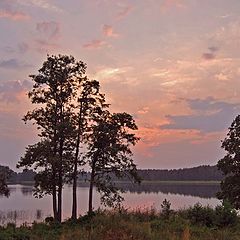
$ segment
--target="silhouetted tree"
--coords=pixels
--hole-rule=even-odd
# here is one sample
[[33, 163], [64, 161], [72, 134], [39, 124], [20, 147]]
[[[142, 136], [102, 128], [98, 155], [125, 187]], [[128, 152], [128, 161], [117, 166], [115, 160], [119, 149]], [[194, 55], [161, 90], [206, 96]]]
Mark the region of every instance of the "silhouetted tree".
[[234, 120], [231, 125], [229, 129], [227, 136], [222, 143], [222, 147], [227, 153], [223, 159], [219, 160], [217, 165], [220, 170], [224, 173], [225, 177], [221, 184], [221, 192], [217, 194], [220, 199], [228, 200], [236, 209], [240, 209], [240, 114]]
[[74, 145], [75, 139], [73, 119], [73, 105], [76, 100], [77, 90], [84, 78], [86, 66], [82, 61], [77, 61], [71, 56], [60, 55], [56, 56], [49, 56], [39, 71], [37, 75], [30, 75], [34, 83], [33, 88], [28, 95], [32, 103], [38, 105], [35, 109], [28, 112], [24, 118], [24, 122], [32, 120], [36, 124], [39, 131], [40, 142], [27, 148], [25, 156], [20, 161], [18, 167], [32, 166], [40, 172], [35, 176], [37, 192], [43, 194], [51, 194], [53, 197], [53, 210], [55, 220], [61, 221], [62, 211], [62, 192], [63, 186], [67, 179], [72, 168]]
[[76, 192], [77, 188], [78, 166], [84, 165], [83, 158], [79, 158], [80, 148], [81, 143], [83, 145], [86, 141], [85, 137], [89, 130], [89, 124], [92, 123], [94, 114], [97, 109], [103, 109], [109, 106], [109, 105], [105, 103], [105, 99], [104, 95], [100, 93], [100, 85], [98, 81], [94, 80], [89, 80], [85, 78], [78, 90], [78, 95], [76, 108], [75, 115], [74, 120], [75, 118], [76, 140], [75, 145], [76, 145], [74, 158], [73, 177], [72, 175], [73, 185], [73, 194], [72, 215], [72, 219], [76, 220], [77, 216], [77, 196]]
[[8, 168], [10, 167], [0, 166], [0, 195], [3, 195], [7, 197], [11, 194], [10, 193], [9, 189], [7, 185], [7, 181], [10, 177], [13, 171]]
[[101, 195], [101, 202], [108, 206], [112, 206], [120, 203], [123, 199], [120, 194], [121, 190], [116, 186], [112, 180], [113, 175], [119, 178], [127, 176], [135, 181], [139, 181], [136, 166], [132, 159], [132, 152], [130, 146], [135, 145], [139, 138], [132, 132], [138, 129], [132, 116], [126, 113], [117, 113], [111, 114], [107, 111], [101, 111], [101, 108], [96, 115], [95, 123], [92, 126], [92, 131], [89, 136], [88, 151], [86, 156], [91, 170], [89, 194], [89, 213], [91, 213], [93, 209], [92, 203], [93, 199], [93, 187], [96, 186]]

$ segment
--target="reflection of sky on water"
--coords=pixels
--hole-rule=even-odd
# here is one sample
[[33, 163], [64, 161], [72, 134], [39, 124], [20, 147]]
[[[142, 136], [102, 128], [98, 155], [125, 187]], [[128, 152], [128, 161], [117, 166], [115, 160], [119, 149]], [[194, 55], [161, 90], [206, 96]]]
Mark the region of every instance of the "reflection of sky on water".
[[[149, 208], [153, 207], [159, 210], [162, 202], [165, 198], [171, 202], [171, 206], [173, 209], [177, 209], [191, 206], [198, 202], [204, 205], [215, 206], [221, 202], [213, 197], [212, 191], [217, 187], [215, 186], [207, 186], [203, 193], [199, 192], [200, 196], [205, 196], [205, 198], [196, 195], [198, 188], [203, 190], [204, 188], [197, 185], [191, 186], [184, 185], [182, 194], [181, 191], [181, 186], [173, 187], [165, 185], [161, 186], [158, 184], [145, 184], [133, 190], [132, 185], [125, 185], [124, 188], [127, 192], [123, 194], [125, 200], [123, 204], [126, 208], [134, 209], [137, 208]], [[41, 199], [37, 199], [32, 196], [32, 186], [12, 185], [10, 187], [11, 194], [9, 198], [0, 197], [0, 205], [1, 209], [0, 214], [0, 224], [6, 223], [7, 219], [12, 222], [16, 222], [19, 224], [26, 222], [30, 223], [35, 220], [43, 220], [46, 216], [50, 216], [52, 212], [51, 203], [52, 205], [51, 197], [47, 196]], [[79, 214], [83, 214], [87, 212], [88, 194], [88, 187], [79, 185], [78, 190], [78, 202]], [[63, 218], [65, 219], [71, 216], [71, 208], [72, 190], [70, 186], [65, 186], [63, 193]], [[94, 195], [94, 206], [96, 210], [100, 206], [99, 195], [95, 190]], [[210, 191], [210, 195], [206, 197], [206, 190]], [[194, 190], [192, 194], [194, 196], [191, 196], [191, 189]], [[186, 195], [186, 189], [188, 189], [188, 195]]]
[[198, 197], [190, 196], [186, 196], [178, 194], [165, 194], [159, 192], [159, 193], [136, 194], [124, 194], [126, 201], [124, 202], [124, 206], [131, 209], [142, 208], [150, 208], [152, 207], [158, 210], [160, 210], [161, 206], [161, 204], [165, 198], [171, 202], [171, 208], [174, 209], [179, 209], [186, 208], [195, 204], [199, 202], [203, 205], [209, 205], [214, 207], [215, 206], [221, 202], [215, 198], [212, 198], [206, 199]]

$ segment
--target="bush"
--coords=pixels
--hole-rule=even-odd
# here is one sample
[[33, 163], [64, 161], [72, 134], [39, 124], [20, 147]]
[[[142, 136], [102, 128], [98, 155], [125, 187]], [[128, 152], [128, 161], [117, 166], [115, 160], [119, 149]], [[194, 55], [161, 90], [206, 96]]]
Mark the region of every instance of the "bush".
[[232, 226], [236, 224], [238, 220], [237, 213], [235, 209], [233, 209], [232, 205], [228, 202], [227, 201], [223, 201], [222, 205], [215, 208], [215, 213], [216, 217], [215, 222], [216, 226], [221, 227], [223, 227]]
[[170, 201], [169, 201], [166, 199], [165, 198], [161, 205], [161, 212], [162, 216], [166, 219], [170, 219], [169, 218], [171, 214], [172, 212], [173, 214], [173, 210], [169, 209], [171, 208], [171, 204]]
[[190, 221], [192, 224], [196, 224], [205, 226], [210, 227], [214, 226], [215, 218], [215, 214], [214, 209], [208, 206], [203, 206], [199, 203], [198, 203], [186, 210], [187, 212], [187, 217]]
[[214, 227], [221, 228], [234, 225], [237, 224], [238, 220], [237, 212], [233, 208], [229, 203], [224, 201], [221, 205], [217, 206], [215, 209], [208, 206], [202, 206], [200, 203], [196, 204], [188, 209], [184, 210], [178, 212], [180, 216], [188, 220], [194, 225], [199, 225], [209, 227]]

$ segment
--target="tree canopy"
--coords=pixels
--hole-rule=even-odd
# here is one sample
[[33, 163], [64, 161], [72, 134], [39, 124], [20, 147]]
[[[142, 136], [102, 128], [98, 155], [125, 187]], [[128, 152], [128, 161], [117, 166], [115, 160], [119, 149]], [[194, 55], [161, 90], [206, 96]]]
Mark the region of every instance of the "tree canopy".
[[8, 180], [13, 172], [13, 171], [9, 169], [9, 167], [4, 166], [0, 166], [0, 195], [2, 195], [8, 197], [10, 194], [9, 187], [8, 189], [7, 182]]
[[[26, 122], [31, 121], [37, 126], [39, 138], [38, 142], [27, 147], [25, 154], [18, 163], [18, 167], [31, 168], [35, 169], [37, 172], [35, 176], [35, 197], [42, 197], [46, 194], [52, 195], [54, 220], [61, 222], [62, 214], [62, 192], [64, 184], [69, 183], [73, 183], [72, 208], [72, 219], [76, 219], [77, 215], [77, 196], [76, 192], [78, 174], [87, 163], [92, 167], [90, 159], [95, 159], [104, 172], [106, 168], [119, 176], [125, 171], [136, 177], [136, 166], [131, 158], [131, 151], [128, 145], [135, 145], [138, 139], [133, 133], [128, 133], [127, 129], [136, 130], [137, 127], [131, 115], [126, 113], [121, 113], [111, 114], [106, 110], [109, 106], [105, 100], [105, 95], [100, 92], [100, 83], [96, 80], [89, 80], [86, 75], [86, 64], [81, 61], [77, 61], [74, 57], [64, 55], [48, 56], [36, 75], [30, 75], [33, 82], [33, 89], [29, 91], [28, 96], [35, 108], [27, 113], [23, 119]], [[112, 185], [101, 180], [101, 188], [111, 192], [113, 191]], [[105, 139], [98, 138], [103, 135]], [[95, 154], [97, 148], [99, 154]], [[84, 146], [87, 151], [83, 152]]]
[[132, 159], [132, 152], [130, 147], [136, 144], [139, 139], [133, 132], [137, 127], [133, 118], [130, 114], [124, 113], [109, 113], [109, 111], [104, 111], [98, 115], [95, 122], [92, 126], [92, 130], [89, 136], [88, 149], [86, 156], [91, 170], [89, 198], [89, 212], [92, 212], [92, 195], [93, 185], [96, 186], [101, 195], [101, 200], [105, 205], [112, 206], [119, 204], [123, 199], [120, 194], [121, 190], [117, 188], [112, 179], [113, 175], [120, 179], [127, 176], [135, 181], [139, 181], [136, 166]]
[[217, 194], [219, 198], [222, 199], [228, 200], [236, 209], [240, 209], [240, 114], [234, 120], [229, 128], [229, 133], [228, 131], [227, 136], [222, 142], [222, 148], [226, 151], [226, 155], [220, 160], [218, 162], [217, 167], [222, 171], [225, 176], [224, 180], [221, 183], [221, 192]]

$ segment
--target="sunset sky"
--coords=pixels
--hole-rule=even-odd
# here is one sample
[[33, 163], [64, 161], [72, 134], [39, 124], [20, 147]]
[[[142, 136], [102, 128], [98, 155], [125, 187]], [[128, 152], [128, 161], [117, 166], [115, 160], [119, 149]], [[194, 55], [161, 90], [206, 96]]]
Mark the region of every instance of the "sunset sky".
[[139, 127], [138, 135], [142, 139], [135, 149], [134, 159], [140, 168], [172, 168], [189, 167], [207, 164], [213, 165], [224, 154], [220, 147], [223, 139], [231, 122], [240, 110], [240, 0], [234, 0], [41, 0], [0, 0], [0, 149], [0, 164], [14, 168], [26, 146], [36, 141], [36, 132], [30, 124], [24, 125], [21, 119], [31, 105], [25, 93], [31, 88], [30, 74], [36, 74], [48, 54], [71, 54], [77, 59], [86, 62], [88, 66], [87, 74], [89, 78], [99, 80], [113, 111], [126, 111], [134, 116]]

